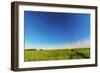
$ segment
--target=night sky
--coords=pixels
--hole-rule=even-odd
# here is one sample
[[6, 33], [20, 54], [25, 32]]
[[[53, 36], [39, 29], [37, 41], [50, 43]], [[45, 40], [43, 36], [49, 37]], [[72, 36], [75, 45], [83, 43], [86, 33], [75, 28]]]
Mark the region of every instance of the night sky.
[[24, 36], [25, 44], [25, 48], [34, 48], [34, 44], [36, 46], [45, 45], [43, 46], [48, 45], [48, 47], [52, 45], [62, 44], [65, 43], [69, 43], [76, 42], [80, 40], [82, 40], [89, 39], [90, 37], [90, 14], [84, 14], [80, 13], [82, 14], [76, 13], [65, 13], [51, 12], [47, 12], [31, 11], [24, 11]]

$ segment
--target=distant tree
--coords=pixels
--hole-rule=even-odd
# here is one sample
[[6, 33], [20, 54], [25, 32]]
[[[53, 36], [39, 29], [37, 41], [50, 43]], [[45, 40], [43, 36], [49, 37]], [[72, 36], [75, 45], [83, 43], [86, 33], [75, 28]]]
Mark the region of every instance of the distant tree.
[[39, 49], [42, 51], [44, 49]]

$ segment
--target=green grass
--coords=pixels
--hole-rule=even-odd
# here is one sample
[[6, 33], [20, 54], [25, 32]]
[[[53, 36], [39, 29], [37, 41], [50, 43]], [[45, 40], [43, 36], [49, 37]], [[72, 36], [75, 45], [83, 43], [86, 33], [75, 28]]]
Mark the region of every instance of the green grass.
[[34, 61], [43, 61], [56, 60], [64, 60], [77, 59], [89, 59], [90, 57], [90, 48], [77, 48], [75, 49], [63, 49], [49, 50], [44, 50], [42, 49], [38, 50], [34, 49], [30, 49], [24, 50], [24, 60], [25, 62]]

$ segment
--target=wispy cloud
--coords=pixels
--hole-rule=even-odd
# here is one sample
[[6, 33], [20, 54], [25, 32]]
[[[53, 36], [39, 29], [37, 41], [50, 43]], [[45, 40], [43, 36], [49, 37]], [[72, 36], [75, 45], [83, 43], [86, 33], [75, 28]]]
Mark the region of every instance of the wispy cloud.
[[67, 42], [63, 44], [59, 44], [49, 45], [41, 45], [39, 44], [40, 45], [34, 44], [29, 44], [25, 45], [25, 49], [58, 49], [69, 48], [67, 49], [76, 48], [89, 48], [90, 46], [90, 39], [83, 39], [85, 40], [81, 40], [74, 42], [70, 42], [72, 43]]
[[84, 39], [86, 40], [80, 40], [76, 42], [71, 42], [73, 43], [66, 44], [65, 48], [89, 48], [90, 46], [90, 40], [88, 39]]

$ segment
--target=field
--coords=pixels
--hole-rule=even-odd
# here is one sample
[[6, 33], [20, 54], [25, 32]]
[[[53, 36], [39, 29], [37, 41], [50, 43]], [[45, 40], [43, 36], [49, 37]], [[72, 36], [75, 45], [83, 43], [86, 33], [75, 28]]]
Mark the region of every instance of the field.
[[28, 49], [24, 50], [24, 60], [25, 62], [34, 61], [43, 61], [56, 60], [65, 60], [78, 59], [89, 59], [90, 57], [90, 48], [77, 48], [75, 49], [63, 49], [49, 50], [44, 50], [42, 49], [38, 50], [34, 49]]

